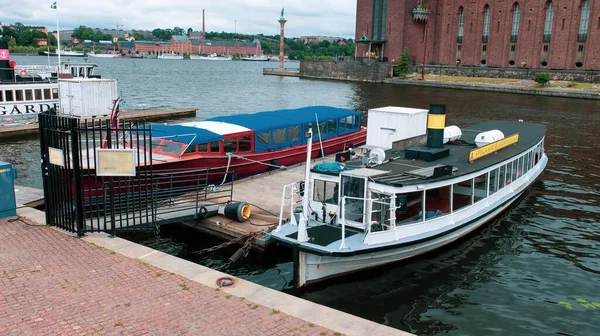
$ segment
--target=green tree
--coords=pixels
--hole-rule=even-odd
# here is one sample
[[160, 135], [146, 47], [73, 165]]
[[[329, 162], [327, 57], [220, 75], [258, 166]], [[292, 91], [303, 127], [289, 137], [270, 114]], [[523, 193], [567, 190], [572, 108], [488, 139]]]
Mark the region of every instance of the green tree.
[[11, 37], [16, 39], [18, 36], [18, 32], [15, 30], [7, 26], [2, 28], [2, 35], [5, 36]]
[[413, 70], [410, 62], [408, 48], [404, 46], [402, 53], [401, 53], [398, 66], [395, 67], [394, 72], [397, 75], [401, 77], [406, 78], [407, 75], [413, 72]]
[[191, 35], [192, 31], [193, 33], [193, 30], [191, 27], [187, 29], [187, 34], [188, 36]]
[[136, 41], [141, 41], [146, 40], [146, 39], [143, 34], [136, 32], [133, 36]]
[[179, 27], [174, 27], [172, 31], [172, 35], [183, 35], [184, 33], [184, 32], [183, 28]]
[[547, 73], [537, 73], [535, 77], [534, 81], [544, 86], [550, 82], [550, 75]]

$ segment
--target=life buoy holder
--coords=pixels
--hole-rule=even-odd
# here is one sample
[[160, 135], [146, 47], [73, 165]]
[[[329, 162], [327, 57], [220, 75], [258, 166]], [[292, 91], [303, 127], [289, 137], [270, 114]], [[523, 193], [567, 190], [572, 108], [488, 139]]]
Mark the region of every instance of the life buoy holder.
[[27, 70], [26, 69], [22, 69], [20, 70], [20, 74], [21, 76], [25, 75], [29, 75]]

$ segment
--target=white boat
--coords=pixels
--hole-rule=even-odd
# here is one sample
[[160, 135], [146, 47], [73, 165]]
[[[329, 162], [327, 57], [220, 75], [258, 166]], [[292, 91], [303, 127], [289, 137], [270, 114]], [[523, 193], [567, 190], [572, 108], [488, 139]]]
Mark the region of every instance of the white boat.
[[173, 54], [163, 53], [165, 54], [162, 54], [158, 55], [158, 59], [171, 59], [180, 60], [184, 58], [183, 55]]
[[242, 57], [241, 60], [244, 61], [270, 61], [269, 57], [263, 55], [257, 56], [259, 55], [252, 55], [254, 56], [246, 57]]
[[[84, 57], [85, 55], [85, 53], [84, 52], [80, 52], [68, 50], [60, 50], [60, 54], [61, 56], [70, 57]], [[43, 54], [45, 55], [54, 56], [58, 56], [58, 49], [55, 49], [55, 52], [44, 51]]]
[[[294, 183], [284, 187], [279, 225], [271, 235], [277, 242], [293, 249], [297, 287], [344, 274], [367, 269], [414, 257], [449, 244], [471, 233], [511, 206], [540, 175], [547, 165], [548, 158], [544, 151], [545, 126], [519, 121], [493, 121], [481, 123], [461, 130], [454, 126], [445, 127], [445, 105], [432, 105], [429, 110], [391, 107], [370, 110], [367, 129], [367, 144], [361, 148], [362, 154], [350, 151], [337, 155], [338, 161], [319, 164], [310, 169], [310, 157], [307, 158], [306, 183]], [[482, 133], [493, 130], [509, 136], [478, 147], [474, 142]], [[285, 210], [289, 207], [289, 221], [284, 223]], [[304, 196], [299, 206], [299, 189]], [[416, 145], [426, 139], [428, 144]]]
[[205, 56], [199, 55], [190, 55], [190, 59], [195, 60], [215, 60], [230, 61], [234, 58], [231, 55], [219, 56], [215, 53]]
[[105, 54], [101, 53], [97, 54], [93, 52], [89, 52], [88, 51], [87, 56], [98, 58], [116, 58], [120, 57], [120, 54], [115, 54], [117, 53], [111, 54], [112, 53]]
[[27, 123], [37, 119], [37, 114], [53, 108], [58, 111], [59, 105], [59, 97], [57, 77], [57, 70], [59, 70], [61, 78], [101, 78], [93, 73], [97, 65], [92, 63], [81, 63], [63, 62], [59, 68], [50, 66], [32, 65], [16, 66], [12, 69], [0, 69], [2, 73], [0, 83], [0, 125], [3, 126]]

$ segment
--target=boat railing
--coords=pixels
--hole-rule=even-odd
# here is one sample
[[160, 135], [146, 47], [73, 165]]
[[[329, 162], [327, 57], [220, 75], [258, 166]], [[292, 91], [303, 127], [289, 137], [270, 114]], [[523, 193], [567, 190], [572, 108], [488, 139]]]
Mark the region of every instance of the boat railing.
[[283, 223], [284, 212], [286, 207], [286, 201], [289, 202], [290, 221], [292, 225], [297, 225], [297, 221], [294, 216], [295, 212], [295, 206], [300, 202], [296, 200], [296, 196], [298, 188], [296, 182], [284, 185], [282, 195], [280, 206], [280, 211], [277, 229], [276, 228], [276, 232], [279, 231]]

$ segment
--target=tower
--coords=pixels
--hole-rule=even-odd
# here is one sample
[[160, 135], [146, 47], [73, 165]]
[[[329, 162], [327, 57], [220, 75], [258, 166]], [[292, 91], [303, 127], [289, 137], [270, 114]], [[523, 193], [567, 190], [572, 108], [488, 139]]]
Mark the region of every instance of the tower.
[[280, 65], [280, 70], [284, 70], [284, 26], [287, 21], [284, 17], [284, 8], [282, 8], [281, 13], [280, 19], [278, 21], [280, 24], [280, 51], [279, 55]]
[[203, 8], [202, 15], [202, 40], [205, 40], [205, 13]]

